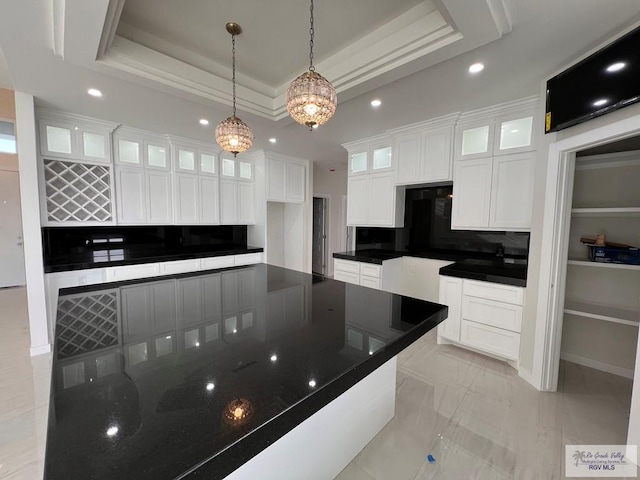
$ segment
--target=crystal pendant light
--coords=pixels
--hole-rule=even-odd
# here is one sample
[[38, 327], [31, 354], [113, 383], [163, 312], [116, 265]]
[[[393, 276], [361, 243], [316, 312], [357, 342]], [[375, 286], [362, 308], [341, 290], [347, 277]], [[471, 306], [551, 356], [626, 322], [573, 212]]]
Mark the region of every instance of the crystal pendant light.
[[293, 119], [300, 124], [307, 125], [310, 132], [314, 126], [324, 124], [334, 115], [337, 104], [337, 93], [332, 84], [324, 77], [316, 72], [313, 63], [314, 31], [314, 13], [313, 0], [311, 0], [310, 11], [310, 63], [309, 70], [292, 81], [287, 91], [286, 103], [288, 112]]
[[217, 126], [215, 132], [216, 141], [223, 150], [234, 154], [234, 158], [238, 153], [244, 152], [251, 148], [253, 141], [253, 135], [251, 130], [241, 119], [236, 116], [236, 84], [235, 61], [235, 36], [241, 33], [242, 29], [238, 24], [230, 22], [226, 24], [226, 29], [232, 36], [233, 80], [233, 115], [229, 117]]

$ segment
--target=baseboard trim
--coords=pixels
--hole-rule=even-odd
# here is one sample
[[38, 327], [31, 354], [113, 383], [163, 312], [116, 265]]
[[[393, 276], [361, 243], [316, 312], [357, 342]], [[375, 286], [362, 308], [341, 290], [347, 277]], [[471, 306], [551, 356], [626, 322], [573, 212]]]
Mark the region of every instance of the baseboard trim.
[[30, 353], [31, 357], [49, 353], [52, 351], [51, 346], [51, 344], [46, 344], [37, 346], [30, 348]]
[[613, 365], [566, 352], [561, 352], [560, 359], [598, 370], [613, 374], [627, 378], [632, 379], [634, 378], [634, 373], [633, 369], [629, 369]]

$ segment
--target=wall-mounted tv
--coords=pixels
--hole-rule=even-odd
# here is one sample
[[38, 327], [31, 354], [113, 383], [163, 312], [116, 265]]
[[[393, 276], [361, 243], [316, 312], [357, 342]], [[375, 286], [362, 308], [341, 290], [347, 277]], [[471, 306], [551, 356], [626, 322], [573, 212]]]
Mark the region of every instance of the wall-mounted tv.
[[547, 133], [561, 130], [640, 101], [640, 27], [619, 39], [547, 81], [545, 132]]

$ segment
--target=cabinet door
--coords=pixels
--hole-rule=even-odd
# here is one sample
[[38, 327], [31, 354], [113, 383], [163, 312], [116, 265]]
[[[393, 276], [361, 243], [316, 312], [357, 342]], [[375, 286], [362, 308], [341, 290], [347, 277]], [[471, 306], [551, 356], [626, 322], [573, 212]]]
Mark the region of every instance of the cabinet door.
[[305, 199], [306, 168], [304, 165], [294, 164], [286, 164], [286, 171], [287, 172], [286, 179], [286, 201], [296, 203], [304, 203]]
[[152, 171], [145, 171], [147, 194], [147, 223], [168, 224], [173, 223], [172, 179], [170, 172]]
[[511, 154], [534, 150], [534, 115], [532, 110], [525, 110], [498, 117], [496, 122], [497, 128], [495, 138], [494, 155]]
[[454, 164], [454, 172], [452, 210], [452, 229], [486, 229], [489, 225], [489, 218], [491, 195], [492, 157], [468, 160], [457, 160]]
[[118, 217], [116, 221], [120, 224], [145, 224], [147, 220], [146, 211], [145, 177], [142, 169], [123, 167], [116, 167], [116, 182], [117, 206]]
[[488, 118], [472, 124], [461, 125], [456, 128], [456, 159], [467, 159], [491, 156], [493, 151], [494, 135], [494, 128], [495, 122], [493, 118]]
[[114, 153], [115, 163], [117, 164], [129, 166], [143, 166], [143, 154], [142, 149], [143, 143], [137, 138], [114, 135]]
[[420, 183], [420, 167], [421, 153], [420, 134], [414, 133], [415, 134], [405, 135], [397, 138], [395, 142], [395, 151], [397, 155], [397, 184], [403, 184]]
[[146, 168], [169, 171], [170, 169], [170, 150], [167, 145], [145, 141], [144, 144], [144, 164]]
[[360, 225], [366, 225], [368, 220], [367, 215], [369, 210], [368, 205], [368, 196], [369, 176], [359, 176], [357, 177], [350, 177], [348, 180], [348, 196], [347, 200], [348, 204], [347, 213], [347, 224], [355, 226]]
[[177, 280], [176, 286], [177, 292], [177, 317], [180, 326], [187, 326], [198, 325], [204, 321], [203, 309], [202, 282], [201, 278], [187, 278]]
[[201, 175], [214, 176], [218, 176], [217, 158], [215, 152], [211, 151], [198, 150], [199, 160], [199, 171]]
[[170, 281], [161, 282], [149, 285], [150, 301], [155, 333], [166, 332], [176, 329], [176, 301], [175, 280], [168, 280]]
[[253, 161], [245, 160], [238, 160], [236, 163], [238, 171], [237, 172], [237, 178], [241, 180], [252, 181], [254, 180], [254, 166]]
[[533, 196], [534, 154], [530, 153], [499, 156], [494, 157], [491, 204], [489, 227], [511, 230], [518, 229], [530, 230], [531, 222]]
[[203, 290], [203, 306], [204, 320], [207, 322], [219, 320], [222, 314], [221, 291], [221, 274], [214, 274], [202, 278]]
[[395, 198], [395, 185], [392, 173], [385, 173], [383, 174], [374, 174], [369, 176], [368, 195], [368, 206], [367, 225], [394, 226]]
[[72, 124], [68, 124], [63, 122], [55, 122], [40, 120], [40, 150], [43, 156], [51, 156], [73, 158], [77, 157], [77, 132]]
[[121, 298], [123, 333], [123, 339], [125, 343], [133, 339], [147, 337], [152, 333], [152, 313], [150, 307], [150, 296], [149, 286], [145, 285], [144, 286], [126, 287], [121, 288], [120, 294]]
[[199, 178], [200, 186], [199, 192], [200, 196], [199, 202], [200, 208], [200, 224], [220, 224], [220, 214], [219, 183], [217, 178], [201, 177]]
[[238, 216], [237, 220], [239, 224], [245, 225], [254, 224], [255, 222], [255, 186], [253, 182], [249, 183], [239, 182], [238, 185], [237, 209]]
[[225, 156], [221, 156], [220, 163], [220, 173], [221, 177], [229, 179], [236, 179], [236, 160], [232, 157]]
[[78, 136], [80, 155], [82, 159], [93, 161], [99, 161], [107, 163], [111, 163], [111, 151], [109, 134], [104, 132], [83, 128], [81, 127], [78, 131]]
[[369, 162], [368, 153], [365, 149], [364, 151], [352, 152], [349, 153], [349, 175], [364, 174], [368, 172], [369, 168]]
[[392, 154], [392, 146], [383, 145], [385, 146], [376, 147], [372, 148], [371, 153], [371, 173], [373, 173], [391, 170], [393, 161]]
[[238, 212], [237, 195], [238, 197], [238, 183], [234, 180], [230, 180], [220, 179], [220, 223], [223, 224], [232, 225], [237, 224]]
[[267, 189], [267, 201], [275, 201], [282, 202], [286, 201], [286, 168], [287, 166], [284, 161], [278, 160], [268, 160]]
[[438, 326], [438, 335], [456, 342], [460, 341], [461, 310], [462, 306], [462, 290], [463, 280], [458, 278], [439, 276], [439, 298], [438, 303], [448, 306], [448, 318]]
[[199, 195], [198, 190], [198, 177], [195, 175], [181, 174], [175, 174], [176, 210], [176, 224], [197, 224], [199, 220], [198, 215], [198, 199]]
[[452, 179], [452, 130], [448, 129], [444, 131], [424, 133], [422, 136], [422, 141], [421, 145], [422, 149], [421, 162], [419, 177], [422, 182], [426, 182], [447, 181]]
[[174, 156], [175, 170], [180, 172], [191, 173], [197, 173], [197, 167], [196, 162], [197, 154], [195, 149], [181, 146], [174, 146]]

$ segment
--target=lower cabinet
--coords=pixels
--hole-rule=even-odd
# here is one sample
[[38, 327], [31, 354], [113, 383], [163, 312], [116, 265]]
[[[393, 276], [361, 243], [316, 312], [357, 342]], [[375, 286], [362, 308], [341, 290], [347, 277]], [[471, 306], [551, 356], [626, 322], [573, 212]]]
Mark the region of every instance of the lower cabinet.
[[439, 303], [447, 305], [449, 309], [448, 318], [438, 326], [438, 341], [445, 340], [505, 359], [515, 361], [519, 360], [520, 335], [522, 324], [524, 296], [524, 287], [519, 287], [444, 276], [440, 276], [440, 292]]
[[402, 266], [402, 260], [401, 258], [384, 261], [382, 265], [341, 259], [334, 259], [334, 279], [348, 283], [359, 285], [366, 287], [388, 291], [395, 291], [396, 287], [400, 280], [400, 273]]

